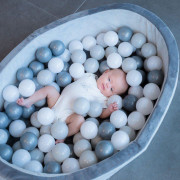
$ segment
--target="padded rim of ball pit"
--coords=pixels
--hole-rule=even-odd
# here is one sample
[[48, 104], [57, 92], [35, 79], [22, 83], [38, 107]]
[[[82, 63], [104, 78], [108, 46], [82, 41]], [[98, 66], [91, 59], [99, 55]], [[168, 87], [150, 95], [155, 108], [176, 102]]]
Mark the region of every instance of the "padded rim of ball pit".
[[[29, 179], [69, 179], [67, 180], [74, 179], [105, 179], [109, 177], [115, 173], [120, 169], [138, 156], [146, 150], [152, 139], [160, 126], [172, 100], [177, 85], [179, 66], [179, 55], [177, 45], [174, 37], [169, 29], [165, 23], [161, 19], [151, 12], [141, 7], [131, 4], [125, 3], [123, 4], [112, 4], [106, 5], [101, 7], [83, 11], [66, 17], [56, 21], [44, 27], [39, 29], [29, 36], [13, 50], [8, 54], [0, 64], [0, 76], [3, 75], [3, 70], [9, 65], [11, 61], [23, 48], [40, 35], [58, 26], [70, 21], [90, 15], [111, 10], [127, 10], [138, 14], [142, 16], [155, 25], [155, 26], [162, 36], [165, 42], [167, 48], [169, 63], [169, 65], [165, 71], [165, 78], [162, 91], [160, 97], [156, 103], [153, 112], [148, 119], [143, 129], [139, 133], [135, 140], [129, 144], [129, 146], [123, 150], [115, 154], [109, 158], [102, 161], [90, 167], [82, 169], [78, 171], [73, 173], [54, 175], [35, 173], [19, 168], [7, 162], [0, 158], [0, 166], [1, 170], [0, 173], [0, 177], [4, 177], [6, 179], [17, 179], [19, 180], [24, 179], [28, 180]], [[9, 80], [8, 84], [11, 83], [16, 80]], [[30, 61], [26, 63], [24, 61], [24, 65], [28, 65]], [[46, 45], [50, 43], [48, 42]], [[2, 104], [2, 97], [1, 102]]]

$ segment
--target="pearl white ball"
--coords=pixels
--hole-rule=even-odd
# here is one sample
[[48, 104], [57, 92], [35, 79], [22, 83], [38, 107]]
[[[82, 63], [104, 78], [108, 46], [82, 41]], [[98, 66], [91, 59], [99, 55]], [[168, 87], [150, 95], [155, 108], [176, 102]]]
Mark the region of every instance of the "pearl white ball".
[[98, 71], [99, 67], [99, 63], [96, 59], [92, 58], [88, 58], [85, 62], [84, 65], [85, 71], [89, 73], [96, 73]]
[[48, 85], [48, 86], [52, 86], [55, 87], [58, 92], [60, 92], [60, 87], [57, 83], [53, 82], [49, 84]]
[[136, 70], [131, 70], [131, 72], [130, 70], [126, 76], [126, 79], [127, 83], [131, 86], [139, 86], [141, 84], [142, 80], [142, 76], [140, 72]]
[[52, 72], [46, 69], [45, 70], [41, 70], [37, 75], [37, 80], [39, 84], [45, 86], [53, 82], [54, 77]]
[[73, 138], [73, 142], [74, 144], [78, 141], [82, 139], [83, 139], [85, 138], [81, 135], [80, 131], [79, 133], [75, 134]]
[[49, 151], [44, 157], [44, 164], [48, 164], [47, 163], [52, 161], [56, 161], [53, 156], [52, 153], [52, 151]]
[[117, 33], [113, 31], [109, 31], [105, 33], [104, 36], [104, 43], [108, 46], [115, 46], [118, 42], [119, 39]]
[[118, 51], [117, 47], [113, 46], [109, 46], [111, 47], [107, 47], [105, 51], [105, 54], [106, 58], [112, 53], [118, 53]]
[[132, 128], [128, 126], [123, 126], [123, 128], [122, 126], [120, 130], [124, 131], [125, 132], [129, 135], [130, 141], [133, 141], [135, 139], [136, 135], [135, 130]]
[[141, 48], [143, 44], [147, 43], [146, 42], [146, 38], [144, 34], [140, 33], [136, 33], [132, 36], [131, 40], [131, 44], [136, 48]]
[[78, 40], [74, 40], [70, 42], [69, 45], [69, 50], [71, 54], [74, 50], [83, 50], [83, 44]]
[[145, 118], [143, 114], [137, 111], [133, 111], [135, 112], [130, 113], [128, 117], [128, 125], [132, 128], [136, 130], [139, 130], [144, 126], [145, 122]]
[[89, 36], [85, 36], [82, 41], [83, 46], [85, 50], [90, 51], [91, 48], [95, 45], [96, 45], [96, 40], [93, 36], [87, 35]]
[[62, 52], [64, 53], [59, 56], [57, 56], [65, 62], [69, 62], [71, 57], [71, 54], [69, 50], [67, 49], [64, 50], [66, 51]]
[[118, 49], [119, 54], [123, 57], [127, 57], [131, 55], [133, 51], [133, 46], [128, 42], [123, 42], [119, 44]]
[[48, 63], [48, 68], [51, 72], [55, 73], [59, 73], [63, 70], [64, 66], [64, 64], [62, 60], [62, 59], [55, 57], [51, 59]]
[[86, 60], [86, 53], [82, 50], [75, 50], [72, 52], [71, 59], [73, 63], [79, 63], [83, 64]]
[[153, 104], [151, 100], [149, 98], [143, 97], [141, 98], [137, 101], [136, 106], [137, 111], [141, 112], [143, 115], [148, 115], [152, 112], [153, 108]]
[[41, 123], [39, 122], [37, 117], [38, 111], [34, 112], [31, 116], [30, 121], [33, 126], [37, 128], [40, 128], [41, 127]]
[[122, 62], [122, 57], [117, 53], [111, 53], [107, 58], [107, 63], [109, 67], [115, 69], [115, 68], [119, 68], [121, 66]]
[[42, 164], [38, 161], [34, 160], [31, 161], [25, 164], [25, 166], [23, 168], [32, 172], [41, 173], [43, 172], [43, 168]]
[[117, 95], [112, 95], [112, 96], [108, 98], [107, 104], [108, 106], [112, 103], [116, 102], [118, 106], [118, 109], [121, 109], [122, 107], [122, 100], [121, 96]]
[[13, 85], [9, 85], [7, 86], [3, 89], [3, 93], [2, 94], [5, 101], [10, 102], [15, 102], [19, 97], [20, 96], [19, 91], [17, 87]]
[[130, 87], [128, 91], [128, 95], [129, 94], [136, 96], [139, 100], [139, 98], [143, 97], [143, 88], [140, 86], [133, 86], [135, 87]]
[[132, 70], [136, 70], [137, 69], [137, 65], [136, 61], [132, 58], [126, 58], [123, 60], [122, 67], [123, 71], [127, 73]]
[[65, 159], [62, 165], [62, 172], [65, 173], [69, 173], [74, 172], [80, 169], [79, 161], [77, 159], [73, 158], [68, 158], [66, 159]]
[[95, 59], [100, 60], [104, 57], [105, 53], [104, 48], [100, 45], [96, 45], [94, 46], [90, 49], [90, 53], [91, 57]]
[[155, 56], [157, 52], [156, 47], [154, 44], [150, 43], [146, 43], [142, 46], [141, 50], [142, 54], [145, 58], [148, 58], [152, 56]]
[[84, 66], [80, 63], [74, 63], [70, 66], [69, 71], [70, 75], [74, 78], [77, 79], [81, 78], [84, 74]]
[[51, 124], [49, 125], [42, 125], [40, 129], [40, 133], [41, 135], [46, 134], [51, 134]]
[[148, 58], [147, 61], [147, 66], [149, 70], [150, 71], [157, 70], [161, 70], [163, 65], [162, 60], [160, 57], [156, 56], [152, 56]]
[[106, 46], [107, 48], [107, 46], [104, 41], [104, 37], [105, 33], [101, 33], [97, 35], [96, 40], [97, 44], [100, 45], [105, 48]]

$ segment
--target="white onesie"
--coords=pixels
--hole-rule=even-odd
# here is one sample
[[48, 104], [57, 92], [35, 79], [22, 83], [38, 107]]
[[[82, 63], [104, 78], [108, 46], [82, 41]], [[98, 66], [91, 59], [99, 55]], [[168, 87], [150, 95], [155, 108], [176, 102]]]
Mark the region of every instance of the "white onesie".
[[80, 97], [83, 97], [90, 101], [97, 101], [102, 104], [103, 109], [104, 108], [107, 108], [106, 101], [107, 103], [107, 97], [102, 94], [98, 88], [97, 85], [95, 77], [97, 75], [90, 73], [85, 73], [84, 76], [72, 83], [65, 87], [56, 103], [52, 108], [52, 109], [55, 113], [55, 121], [60, 121], [65, 122], [66, 118], [75, 112], [73, 110], [73, 105], [75, 100]]

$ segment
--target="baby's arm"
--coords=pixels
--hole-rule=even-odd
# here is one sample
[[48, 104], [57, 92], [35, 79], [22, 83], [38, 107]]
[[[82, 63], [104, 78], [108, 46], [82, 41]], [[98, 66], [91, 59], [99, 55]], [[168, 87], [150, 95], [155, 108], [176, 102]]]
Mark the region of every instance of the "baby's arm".
[[112, 103], [107, 107], [109, 108], [103, 109], [102, 115], [101, 113], [100, 118], [104, 119], [105, 118], [109, 117], [111, 114], [113, 112], [117, 110], [118, 110], [118, 106], [116, 102]]

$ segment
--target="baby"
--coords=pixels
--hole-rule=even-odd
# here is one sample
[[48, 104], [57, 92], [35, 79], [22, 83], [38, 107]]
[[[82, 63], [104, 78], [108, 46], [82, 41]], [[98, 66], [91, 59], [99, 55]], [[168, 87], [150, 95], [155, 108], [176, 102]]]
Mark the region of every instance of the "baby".
[[[69, 129], [68, 136], [71, 136], [75, 134], [80, 130], [81, 124], [85, 121], [83, 116], [77, 114], [73, 112], [73, 104], [76, 99], [80, 97], [83, 97], [90, 101], [97, 101], [102, 104], [103, 110], [99, 118], [105, 118], [109, 117], [112, 112], [117, 110], [118, 108], [116, 103], [112, 103], [107, 108], [106, 102], [109, 97], [116, 94], [122, 94], [127, 90], [128, 86], [125, 73], [119, 69], [112, 70], [106, 70], [96, 81], [96, 75], [90, 73], [86, 73], [83, 77], [79, 79], [65, 87], [61, 94], [52, 86], [46, 86], [39, 90], [34, 93], [33, 95], [26, 99], [21, 98], [17, 100], [17, 103], [22, 106], [29, 107], [36, 102], [45, 98], [47, 98], [47, 103], [49, 108], [52, 108], [55, 114], [56, 121], [62, 121], [67, 123]], [[58, 140], [57, 139], [56, 143], [64, 141]]]

